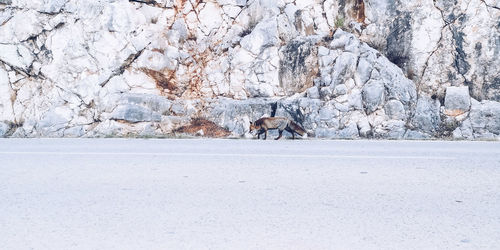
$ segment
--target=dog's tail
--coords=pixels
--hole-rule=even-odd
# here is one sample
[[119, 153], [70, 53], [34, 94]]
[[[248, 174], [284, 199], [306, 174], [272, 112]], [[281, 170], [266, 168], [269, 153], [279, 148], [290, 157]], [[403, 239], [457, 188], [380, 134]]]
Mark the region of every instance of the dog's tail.
[[290, 120], [289, 124], [290, 124], [291, 129], [293, 130], [300, 135], [303, 136], [308, 133], [307, 132], [307, 131], [299, 125], [293, 121]]

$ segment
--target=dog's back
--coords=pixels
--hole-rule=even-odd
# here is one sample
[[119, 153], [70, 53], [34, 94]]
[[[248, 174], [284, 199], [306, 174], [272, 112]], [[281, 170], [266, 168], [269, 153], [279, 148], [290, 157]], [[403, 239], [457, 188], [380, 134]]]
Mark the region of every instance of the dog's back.
[[289, 119], [282, 117], [265, 117], [259, 119], [254, 122], [251, 126], [253, 129], [262, 129], [266, 130], [275, 129], [284, 129], [289, 121]]

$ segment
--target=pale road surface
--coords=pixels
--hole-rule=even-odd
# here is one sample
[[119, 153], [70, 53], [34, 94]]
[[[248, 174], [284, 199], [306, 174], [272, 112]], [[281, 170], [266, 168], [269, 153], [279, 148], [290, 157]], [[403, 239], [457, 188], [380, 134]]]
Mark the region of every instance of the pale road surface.
[[0, 249], [318, 249], [500, 249], [500, 142], [467, 142], [405, 141], [244, 140], [88, 139], [0, 139]]

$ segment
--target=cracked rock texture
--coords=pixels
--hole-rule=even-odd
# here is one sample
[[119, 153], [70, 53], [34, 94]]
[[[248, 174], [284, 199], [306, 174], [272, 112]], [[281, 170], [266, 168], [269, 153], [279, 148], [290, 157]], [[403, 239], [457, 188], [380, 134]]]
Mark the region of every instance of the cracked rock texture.
[[460, 139], [499, 139], [500, 132], [500, 1], [492, 0], [341, 0], [273, 0], [113, 0], [91, 1], [67, 0], [0, 0], [0, 137], [36, 137], [159, 136], [172, 135], [181, 128], [200, 118], [211, 121], [231, 133], [231, 137], [251, 137], [248, 130], [250, 122], [264, 116], [287, 116], [300, 124], [312, 135], [319, 138], [376, 138], [417, 139], [446, 137]]

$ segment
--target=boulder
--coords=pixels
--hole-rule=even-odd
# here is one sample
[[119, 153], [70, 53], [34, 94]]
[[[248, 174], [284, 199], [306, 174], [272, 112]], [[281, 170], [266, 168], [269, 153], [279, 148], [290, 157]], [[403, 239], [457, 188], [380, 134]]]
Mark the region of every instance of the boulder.
[[469, 111], [471, 103], [469, 93], [468, 87], [447, 87], [446, 90], [445, 100], [444, 105], [445, 109], [444, 114], [451, 116], [456, 116], [464, 113]]
[[161, 121], [161, 115], [158, 113], [144, 107], [138, 105], [130, 104], [120, 105], [115, 109], [111, 115], [111, 119], [116, 120], [121, 120], [133, 123], [142, 122], [147, 122], [154, 121], [158, 122]]
[[371, 113], [375, 111], [382, 104], [384, 100], [384, 85], [382, 82], [378, 81], [370, 80], [363, 88], [362, 94], [363, 96], [363, 100], [364, 106], [367, 112], [367, 113]]
[[337, 134], [336, 133], [336, 138], [345, 139], [354, 139], [359, 138], [359, 133], [358, 126], [355, 124], [357, 123], [350, 123], [343, 129], [339, 130]]
[[414, 128], [423, 132], [427, 133], [432, 134], [438, 131], [441, 122], [440, 115], [440, 104], [438, 100], [435, 100], [427, 96], [420, 96], [417, 103], [415, 113], [411, 121]]
[[492, 133], [496, 135], [500, 135], [500, 102], [490, 101], [485, 101], [479, 102], [473, 99], [472, 103], [469, 117], [471, 122], [472, 128], [475, 136], [480, 136], [481, 134]]
[[405, 109], [403, 105], [400, 101], [396, 100], [392, 99], [394, 100], [390, 100], [384, 105], [385, 112], [389, 117], [390, 119], [399, 120], [406, 120], [407, 116], [405, 112]]

